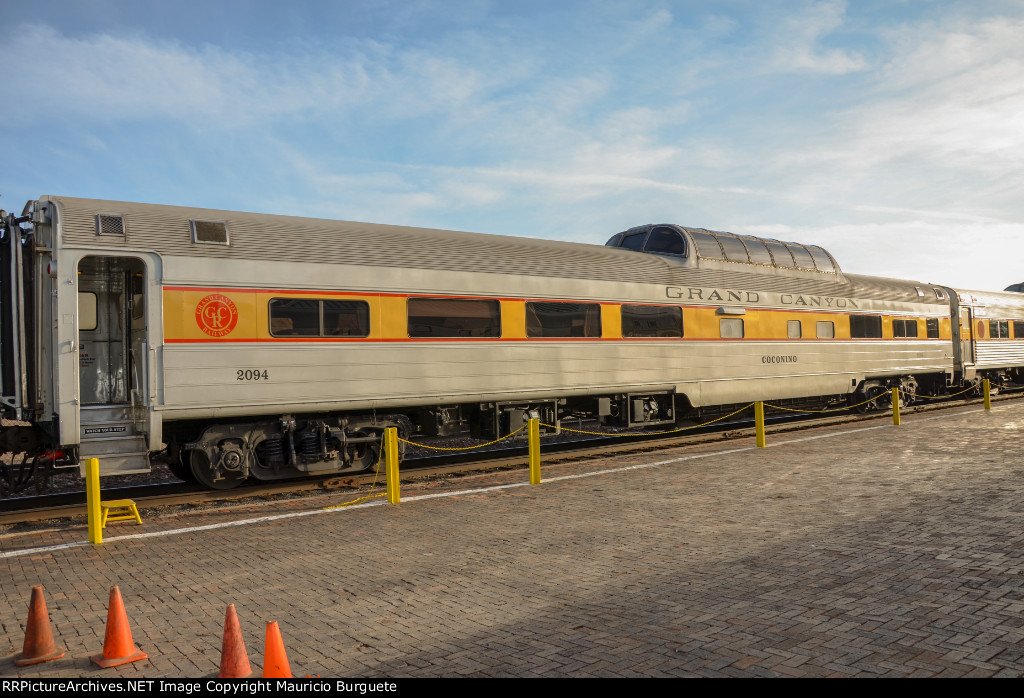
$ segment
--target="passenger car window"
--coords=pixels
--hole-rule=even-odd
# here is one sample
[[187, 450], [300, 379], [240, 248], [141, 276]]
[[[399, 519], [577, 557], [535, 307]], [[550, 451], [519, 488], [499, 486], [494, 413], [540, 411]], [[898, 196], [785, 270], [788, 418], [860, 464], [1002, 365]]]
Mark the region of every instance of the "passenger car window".
[[320, 302], [315, 299], [272, 299], [269, 306], [270, 328], [272, 336], [303, 337], [315, 337], [320, 336]]
[[1009, 321], [990, 321], [989, 325], [990, 329], [990, 338], [1009, 338]]
[[776, 266], [785, 267], [792, 267], [796, 266], [792, 255], [787, 247], [783, 243], [775, 241], [764, 241], [772, 255]]
[[644, 246], [644, 251], [659, 254], [666, 254], [686, 256], [686, 245], [682, 236], [678, 231], [666, 228], [658, 228], [651, 232]]
[[939, 328], [939, 320], [936, 318], [928, 318], [926, 321], [926, 335], [928, 339], [937, 339], [940, 337]]
[[526, 302], [526, 318], [527, 336], [531, 338], [585, 337], [590, 338], [598, 338], [602, 336], [600, 305], [596, 303], [550, 302]]
[[808, 246], [806, 249], [811, 255], [818, 270], [828, 272], [835, 272], [835, 267], [832, 261], [822, 248], [812, 246]]
[[800, 268], [813, 270], [816, 269], [812, 256], [802, 245], [786, 245], [786, 246], [792, 254], [794, 258], [796, 266]]
[[738, 318], [720, 318], [720, 336], [723, 338], [744, 338], [744, 323], [742, 319]]
[[362, 301], [348, 301], [327, 300], [321, 301], [322, 305], [323, 336], [365, 337], [369, 335], [369, 308], [367, 303]]
[[408, 333], [411, 338], [432, 337], [499, 337], [501, 333], [500, 328], [500, 304], [498, 300], [482, 299], [410, 298], [407, 303], [408, 317]]
[[96, 330], [98, 321], [97, 316], [97, 294], [90, 292], [78, 292], [79, 331], [87, 331]]
[[271, 335], [277, 337], [365, 337], [369, 335], [369, 309], [366, 301], [350, 301], [307, 299], [272, 299], [269, 304], [269, 322]]
[[824, 338], [831, 339], [835, 337], [834, 322], [830, 321], [817, 321], [816, 326], [816, 334], [817, 338]]
[[879, 316], [863, 315], [850, 315], [850, 326], [851, 338], [882, 338], [882, 318]]
[[787, 332], [788, 338], [793, 339], [802, 338], [802, 333], [801, 322], [798, 320], [789, 320], [787, 323]]
[[747, 251], [740, 239], [730, 235], [720, 234], [716, 236], [721, 244], [726, 254], [726, 259], [731, 261], [748, 262], [750, 261]]
[[627, 249], [638, 251], [642, 249], [644, 240], [646, 236], [646, 233], [639, 233], [630, 235], [624, 237], [621, 243], [621, 247]]
[[918, 324], [916, 320], [906, 319], [893, 319], [893, 336], [896, 338], [914, 338], [918, 337]]
[[769, 265], [773, 265], [773, 260], [764, 242], [755, 238], [747, 237], [743, 237], [742, 240], [746, 247], [749, 253], [749, 257], [751, 262]]
[[682, 309], [676, 306], [621, 305], [622, 331], [623, 337], [659, 337], [682, 338], [683, 332]]
[[718, 242], [717, 238], [709, 233], [703, 232], [689, 231], [697, 248], [699, 255], [704, 258], [717, 259], [725, 259], [724, 254], [721, 247]]

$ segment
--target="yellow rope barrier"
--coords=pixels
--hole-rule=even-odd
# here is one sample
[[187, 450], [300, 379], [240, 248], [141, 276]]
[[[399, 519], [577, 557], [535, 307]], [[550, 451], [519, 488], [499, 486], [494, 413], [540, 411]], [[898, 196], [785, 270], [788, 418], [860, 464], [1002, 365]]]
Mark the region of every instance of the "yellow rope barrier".
[[820, 413], [843, 412], [856, 407], [870, 403], [887, 394], [881, 393], [860, 403], [858, 403], [838, 408], [834, 408], [821, 410], [805, 409], [798, 409], [775, 405], [769, 403], [765, 403], [765, 407], [770, 407], [774, 409], [793, 412], [808, 413]]
[[[417, 447], [440, 451], [467, 451], [483, 448], [511, 438], [528, 427], [528, 424], [507, 435], [486, 443], [468, 447], [440, 447], [428, 445], [399, 438], [398, 441]], [[808, 413], [822, 413], [843, 412], [872, 402], [886, 396], [885, 392], [859, 403], [838, 408], [819, 410], [790, 408], [764, 402], [765, 407], [784, 411]], [[730, 413], [710, 421], [666, 431], [654, 432], [645, 432], [636, 436], [656, 436], [676, 433], [716, 423], [743, 412], [756, 403], [750, 403]], [[363, 496], [345, 503], [324, 507], [324, 509], [342, 508], [355, 505], [364, 501], [385, 496], [386, 491]], [[539, 423], [543, 427], [581, 434], [601, 436], [608, 436], [609, 432], [597, 432]], [[976, 389], [978, 386], [972, 386], [962, 391], [944, 396], [927, 396], [914, 393], [915, 398], [939, 399], [957, 396]], [[370, 487], [371, 491], [376, 485], [380, 470], [380, 464], [383, 453], [383, 447], [378, 450], [378, 458], [375, 467], [375, 478]], [[906, 391], [898, 389], [901, 394], [908, 395]]]
[[[787, 411], [797, 413], [821, 413], [844, 412], [859, 405], [848, 406], [839, 408], [826, 409], [822, 410], [806, 409], [790, 408], [769, 403], [765, 403], [765, 407], [783, 411]], [[860, 404], [865, 404], [872, 401], [877, 398], [872, 398], [872, 399]]]
[[[804, 413], [824, 413], [843, 412], [853, 408], [861, 406], [885, 397], [888, 394], [884, 392], [862, 402], [838, 408], [820, 410], [808, 409], [798, 409], [765, 403], [765, 407], [770, 407], [777, 410]], [[899, 392], [904, 395], [911, 395], [915, 398], [942, 399], [953, 397], [977, 389], [973, 386], [962, 391], [948, 395], [938, 396], [928, 396], [915, 393], [911, 394], [900, 388]]]
[[[337, 508], [343, 508], [356, 505], [365, 501], [386, 496], [386, 491], [360, 497], [356, 499], [341, 504], [324, 507], [324, 510], [327, 510]], [[370, 487], [376, 486], [374, 484]]]
[[[646, 432], [642, 434], [635, 434], [638, 436], [652, 436], [676, 433], [718, 422], [740, 413], [751, 407], [755, 403], [751, 403], [731, 413], [704, 423], [682, 427], [667, 431], [655, 432]], [[609, 432], [597, 432], [573, 429], [566, 427], [556, 427], [552, 425], [541, 423], [541, 426], [552, 428], [558, 428], [564, 431], [576, 433], [603, 436], [609, 436]]]
[[[939, 399], [943, 399], [957, 396], [976, 389], [979, 387], [977, 386], [971, 386], [966, 389], [959, 392], [947, 395], [933, 396], [922, 395], [914, 393], [914, 398]], [[900, 392], [905, 393], [901, 388]]]
[[490, 442], [468, 447], [440, 447], [432, 446], [399, 438], [398, 441], [409, 444], [416, 447], [442, 451], [465, 451], [479, 449], [499, 442], [510, 438], [527, 428], [528, 425], [525, 425], [505, 436]]

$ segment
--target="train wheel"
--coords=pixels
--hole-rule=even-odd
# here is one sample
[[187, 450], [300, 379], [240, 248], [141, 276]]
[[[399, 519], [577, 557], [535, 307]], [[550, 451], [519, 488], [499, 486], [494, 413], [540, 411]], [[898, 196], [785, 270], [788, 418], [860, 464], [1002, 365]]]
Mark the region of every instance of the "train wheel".
[[888, 411], [892, 411], [892, 394], [890, 389], [880, 387], [876, 389], [876, 396], [874, 402], [872, 403], [875, 410]]
[[887, 401], [888, 392], [884, 388], [877, 386], [870, 386], [863, 392], [855, 393], [853, 398], [855, 405], [854, 409], [857, 413], [862, 414], [885, 408]]
[[23, 491], [36, 481], [35, 476], [37, 458], [26, 453], [21, 453], [20, 461], [15, 455], [9, 464], [0, 464], [0, 496], [6, 497]]
[[231, 489], [241, 484], [246, 480], [246, 476], [241, 473], [214, 466], [205, 451], [198, 449], [194, 449], [189, 452], [192, 474], [199, 483], [210, 489], [223, 490]]
[[167, 463], [168, 469], [178, 478], [186, 482], [196, 482], [196, 478], [193, 474], [190, 462], [182, 462], [187, 457], [186, 452], [180, 452], [177, 458], [168, 458]]
[[[382, 446], [367, 443], [365, 444], [360, 444], [358, 449], [352, 455], [352, 459], [353, 465], [357, 466], [360, 472], [372, 472], [377, 471], [383, 473], [385, 466], [384, 459], [381, 454]], [[360, 433], [359, 436], [364, 436], [364, 433]]]
[[918, 384], [914, 384], [901, 387], [899, 393], [899, 407], [908, 407], [918, 401]]
[[[355, 471], [365, 473], [376, 471], [382, 473], [384, 472], [384, 460], [381, 454], [384, 427], [364, 425], [355, 425], [348, 434], [348, 438], [359, 439], [379, 438], [376, 442], [361, 441], [356, 443], [347, 443], [344, 471], [349, 472]], [[334, 448], [340, 449], [342, 444], [337, 440], [333, 440]], [[400, 458], [403, 450], [400, 443]]]

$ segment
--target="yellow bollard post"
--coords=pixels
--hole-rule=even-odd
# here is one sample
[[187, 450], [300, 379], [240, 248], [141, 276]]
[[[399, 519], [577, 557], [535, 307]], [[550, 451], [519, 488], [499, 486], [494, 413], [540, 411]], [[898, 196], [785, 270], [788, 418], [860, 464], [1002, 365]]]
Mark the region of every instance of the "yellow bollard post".
[[386, 465], [387, 495], [388, 502], [394, 504], [400, 504], [399, 468], [397, 428], [392, 427], [385, 430], [384, 444]]
[[765, 403], [759, 401], [754, 403], [754, 434], [759, 448], [765, 448]]
[[986, 378], [983, 381], [984, 409], [987, 410], [991, 410], [991, 395], [990, 380]]
[[99, 460], [95, 458], [87, 458], [85, 462], [86, 472], [86, 484], [88, 523], [88, 536], [89, 542], [96, 545], [102, 544], [103, 540], [101, 513], [101, 498], [99, 478]]
[[528, 421], [529, 462], [530, 484], [536, 485], [541, 483], [540, 445], [539, 440], [539, 419], [534, 418]]
[[893, 409], [893, 424], [897, 426], [901, 424], [900, 418], [899, 399], [899, 388], [894, 386], [891, 390], [891, 398]]

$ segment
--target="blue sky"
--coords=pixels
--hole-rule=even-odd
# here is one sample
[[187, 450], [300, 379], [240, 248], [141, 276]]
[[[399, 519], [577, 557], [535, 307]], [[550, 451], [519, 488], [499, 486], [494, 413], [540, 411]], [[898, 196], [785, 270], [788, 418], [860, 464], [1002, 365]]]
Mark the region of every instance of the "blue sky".
[[0, 207], [19, 211], [28, 198], [57, 194], [358, 220], [601, 243], [616, 232], [646, 222], [666, 222], [822, 244], [847, 271], [992, 290], [1024, 280], [1024, 4], [1021, 0], [700, 2], [498, 1], [176, 2], [2, 0], [0, 18], [6, 40], [0, 56], [0, 145], [6, 165], [0, 179]]

